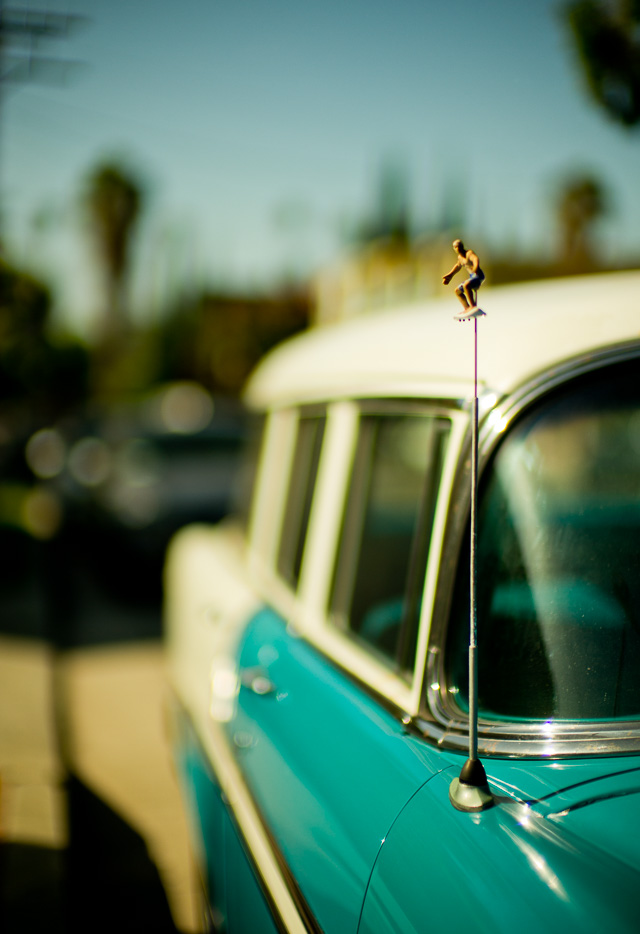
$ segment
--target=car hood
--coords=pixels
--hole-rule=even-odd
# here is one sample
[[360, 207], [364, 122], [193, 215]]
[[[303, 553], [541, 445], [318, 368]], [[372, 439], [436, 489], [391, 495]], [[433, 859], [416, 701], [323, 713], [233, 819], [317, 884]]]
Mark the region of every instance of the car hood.
[[[528, 781], [517, 782], [522, 787], [516, 788], [511, 782], [509, 787], [498, 777], [495, 784], [514, 798], [519, 799], [531, 813], [544, 818], [564, 832], [583, 841], [617, 860], [622, 860], [630, 867], [640, 872], [640, 835], [628, 831], [640, 825], [640, 762], [635, 758], [627, 759], [575, 762], [569, 764], [551, 763], [541, 770], [521, 765], [516, 771], [525, 772]], [[534, 794], [525, 795], [521, 790], [528, 786], [529, 791], [534, 787]]]

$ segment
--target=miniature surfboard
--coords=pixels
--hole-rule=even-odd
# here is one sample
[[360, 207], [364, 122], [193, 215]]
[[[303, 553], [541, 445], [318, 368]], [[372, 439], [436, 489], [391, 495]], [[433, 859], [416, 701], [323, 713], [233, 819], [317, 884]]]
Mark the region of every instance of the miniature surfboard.
[[465, 321], [484, 316], [487, 314], [478, 307], [471, 307], [464, 310], [455, 315], [454, 316], [454, 320], [461, 321]]

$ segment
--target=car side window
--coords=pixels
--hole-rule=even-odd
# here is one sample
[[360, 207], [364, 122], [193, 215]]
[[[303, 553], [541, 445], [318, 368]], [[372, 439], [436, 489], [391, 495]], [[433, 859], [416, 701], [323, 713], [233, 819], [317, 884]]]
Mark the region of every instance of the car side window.
[[415, 653], [421, 599], [437, 496], [450, 423], [444, 418], [415, 413], [410, 415], [382, 414], [362, 414], [339, 542], [329, 610], [332, 623], [347, 632], [385, 661], [402, 671], [412, 670]]
[[299, 580], [303, 552], [318, 468], [326, 419], [324, 410], [300, 415], [298, 424], [287, 499], [277, 558], [277, 567], [279, 573], [289, 585], [296, 588]]

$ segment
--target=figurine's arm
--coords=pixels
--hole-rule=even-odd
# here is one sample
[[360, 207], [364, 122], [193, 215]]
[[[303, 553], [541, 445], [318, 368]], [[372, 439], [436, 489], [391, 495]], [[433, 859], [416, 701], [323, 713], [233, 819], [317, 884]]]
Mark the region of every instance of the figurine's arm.
[[449, 282], [461, 268], [461, 263], [458, 261], [448, 273], [443, 276], [443, 284], [448, 284]]

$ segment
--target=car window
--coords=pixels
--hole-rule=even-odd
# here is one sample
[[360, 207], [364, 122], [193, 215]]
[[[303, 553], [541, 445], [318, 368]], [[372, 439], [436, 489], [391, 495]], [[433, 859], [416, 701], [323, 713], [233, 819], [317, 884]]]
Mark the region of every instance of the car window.
[[362, 414], [339, 542], [330, 602], [330, 618], [333, 624], [347, 632], [380, 657], [402, 671], [412, 669], [425, 569], [449, 423], [447, 419], [422, 415]]
[[308, 414], [304, 414], [299, 418], [288, 491], [276, 565], [280, 574], [292, 587], [297, 587], [299, 579], [305, 540], [317, 474], [320, 455], [326, 420], [324, 412], [315, 412]]
[[[640, 711], [640, 388], [635, 367], [608, 368], [549, 398], [521, 421], [504, 441], [494, 459], [482, 496], [478, 516], [478, 664], [479, 710], [487, 716], [544, 719], [608, 719], [638, 717]], [[447, 657], [447, 685], [464, 709], [467, 704], [468, 679], [467, 672], [468, 604], [468, 562], [465, 557], [456, 591]]]

